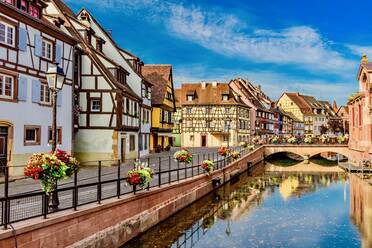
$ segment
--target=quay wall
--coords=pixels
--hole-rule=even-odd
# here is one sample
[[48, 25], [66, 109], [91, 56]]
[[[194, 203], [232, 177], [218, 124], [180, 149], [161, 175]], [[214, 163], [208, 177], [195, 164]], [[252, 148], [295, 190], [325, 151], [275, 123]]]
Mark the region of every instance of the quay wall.
[[67, 210], [48, 215], [48, 219], [37, 218], [13, 224], [16, 236], [11, 229], [0, 231], [0, 248], [16, 248], [15, 239], [19, 248], [54, 248], [63, 247], [108, 248], [117, 247], [162, 221], [173, 214], [204, 196], [213, 190], [212, 178], [220, 178], [222, 184], [228, 181], [236, 174], [247, 170], [249, 161], [255, 164], [263, 160], [265, 148], [260, 147], [222, 169], [213, 172], [211, 176], [201, 175], [168, 185], [125, 196], [120, 199], [110, 199], [103, 201], [100, 205], [92, 204], [79, 207], [77, 211]]

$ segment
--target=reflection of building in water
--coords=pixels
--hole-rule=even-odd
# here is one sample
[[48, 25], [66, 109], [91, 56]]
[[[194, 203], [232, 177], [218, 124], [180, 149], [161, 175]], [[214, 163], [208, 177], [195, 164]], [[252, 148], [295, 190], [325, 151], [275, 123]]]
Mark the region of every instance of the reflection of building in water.
[[372, 247], [372, 186], [366, 181], [362, 180], [356, 176], [351, 176], [350, 181], [350, 215], [362, 234], [362, 247], [366, 248], [368, 247]]
[[285, 200], [289, 198], [296, 190], [299, 185], [299, 181], [297, 177], [290, 177], [286, 179], [280, 184], [279, 191], [281, 195]]

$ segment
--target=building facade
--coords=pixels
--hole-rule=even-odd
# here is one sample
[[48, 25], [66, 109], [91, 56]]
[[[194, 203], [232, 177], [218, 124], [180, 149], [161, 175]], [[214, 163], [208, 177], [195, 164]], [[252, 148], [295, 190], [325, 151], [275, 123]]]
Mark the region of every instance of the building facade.
[[163, 150], [168, 149], [174, 144], [173, 131], [174, 123], [172, 119], [173, 113], [176, 111], [173, 82], [173, 74], [171, 65], [145, 65], [142, 69], [143, 76], [152, 84], [152, 120], [151, 125], [150, 148], [151, 151], [159, 152]]
[[75, 96], [74, 103], [77, 109], [78, 116], [75, 120], [75, 145], [74, 149], [75, 155], [80, 161], [94, 161], [99, 160], [112, 161], [134, 159], [139, 156], [140, 108], [142, 102], [141, 93], [142, 87], [141, 78], [113, 41], [111, 37], [99, 24], [90, 13], [83, 9], [76, 16], [61, 0], [54, 0], [48, 3], [47, 11], [48, 17], [52, 20], [62, 20], [61, 29], [79, 41], [77, 48], [74, 53], [74, 58]]
[[48, 22], [43, 14], [47, 5], [42, 1], [12, 1], [0, 1], [0, 167], [9, 166], [11, 175], [23, 174], [23, 167], [15, 168], [10, 166], [24, 166], [31, 155], [37, 152], [50, 152], [52, 118], [51, 95], [46, 79], [46, 73], [49, 67], [57, 63], [63, 68], [66, 78], [62, 91], [58, 91], [57, 104], [58, 148], [71, 152], [73, 148], [72, 143], [73, 128], [72, 121], [72, 94], [74, 85], [73, 76], [73, 54], [76, 40], [70, 36], [65, 34], [56, 26], [52, 22]]
[[182, 130], [181, 134], [182, 146], [187, 147], [208, 147], [231, 146], [236, 146], [242, 141], [249, 141], [250, 135], [250, 108], [242, 102], [240, 96], [231, 89], [228, 84], [215, 82], [209, 83], [202, 82], [197, 84], [183, 84], [179, 90], [178, 98], [182, 111]]
[[349, 122], [350, 126], [350, 133], [349, 148], [354, 151], [355, 155], [353, 159], [356, 163], [364, 158], [372, 159], [372, 89], [372, 63], [368, 62], [368, 59], [366, 55], [364, 55], [361, 62], [358, 73], [357, 78], [359, 82], [359, 91], [348, 99], [348, 105], [350, 120]]

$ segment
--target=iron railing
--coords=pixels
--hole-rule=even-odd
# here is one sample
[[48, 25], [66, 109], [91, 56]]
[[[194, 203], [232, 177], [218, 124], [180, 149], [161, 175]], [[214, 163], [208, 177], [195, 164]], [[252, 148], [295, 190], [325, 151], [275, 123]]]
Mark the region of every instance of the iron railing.
[[[36, 190], [18, 193], [9, 194], [9, 167], [4, 167], [5, 173], [3, 189], [3, 196], [0, 197], [0, 211], [2, 215], [0, 221], [0, 225], [6, 229], [9, 224], [33, 218], [42, 216], [46, 219], [49, 213], [71, 209], [76, 210], [81, 206], [94, 203], [101, 204], [103, 200], [111, 198], [119, 198], [124, 195], [133, 194], [137, 192], [159, 187], [200, 175], [204, 173], [203, 169], [200, 166], [203, 160], [208, 159], [214, 161], [215, 171], [224, 168], [234, 160], [231, 156], [222, 157], [215, 153], [200, 154], [200, 153], [193, 155], [193, 163], [189, 165], [184, 165], [174, 161], [171, 156], [154, 158], [147, 158], [150, 167], [154, 169], [154, 176], [152, 181], [146, 189], [140, 189], [135, 186], [131, 186], [126, 183], [127, 177], [128, 166], [123, 165], [119, 159], [115, 164], [111, 161], [110, 171], [106, 173], [103, 171], [108, 168], [103, 165], [109, 161], [103, 161], [89, 162], [90, 167], [96, 165], [97, 172], [95, 176], [84, 177], [79, 179], [79, 172], [75, 172], [69, 182], [60, 183], [57, 188], [60, 203], [58, 209], [53, 211], [48, 208], [48, 197], [42, 190]], [[242, 157], [248, 154], [250, 150], [237, 148]]]

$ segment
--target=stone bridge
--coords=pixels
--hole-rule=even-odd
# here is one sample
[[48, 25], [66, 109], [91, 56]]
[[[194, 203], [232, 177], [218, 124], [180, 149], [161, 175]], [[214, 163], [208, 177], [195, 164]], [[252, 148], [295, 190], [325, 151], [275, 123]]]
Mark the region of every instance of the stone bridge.
[[298, 144], [300, 145], [294, 144], [267, 144], [269, 145], [264, 145], [265, 149], [265, 155], [266, 157], [276, 153], [284, 152], [288, 152], [296, 154], [301, 156], [310, 158], [320, 153], [327, 152], [331, 152], [340, 154], [349, 158], [351, 156], [351, 152], [349, 149], [347, 144]]

